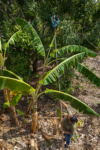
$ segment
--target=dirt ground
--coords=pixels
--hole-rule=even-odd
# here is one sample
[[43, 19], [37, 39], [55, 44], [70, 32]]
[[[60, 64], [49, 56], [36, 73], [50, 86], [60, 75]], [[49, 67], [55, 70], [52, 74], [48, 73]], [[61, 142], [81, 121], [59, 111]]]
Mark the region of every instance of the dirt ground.
[[[39, 147], [39, 150], [62, 150], [62, 138], [60, 130], [60, 119], [56, 120], [57, 119], [52, 119], [52, 117], [58, 117], [58, 115], [57, 108], [60, 107], [58, 102], [53, 100], [52, 96], [45, 95], [41, 95], [39, 99], [38, 100], [38, 114], [40, 118], [39, 119], [39, 129], [37, 133], [33, 134], [30, 129], [32, 120], [30, 114], [26, 117], [22, 116], [18, 114], [18, 118], [21, 126], [20, 128], [13, 124], [12, 116], [12, 112], [8, 113], [1, 107], [3, 107], [4, 99], [2, 91], [0, 93], [0, 117], [3, 119], [0, 119], [0, 139], [2, 139], [13, 146], [14, 146], [14, 150], [29, 150], [30, 148], [30, 140], [32, 139], [36, 139]], [[69, 108], [72, 113], [76, 113], [77, 117], [78, 117], [79, 123], [76, 129], [76, 131], [71, 141], [70, 148], [69, 146], [68, 150], [100, 150], [100, 118], [93, 116], [85, 115], [81, 113], [78, 113], [75, 109], [70, 106], [69, 102], [65, 102], [67, 103]], [[79, 75], [79, 79], [74, 78], [73, 81], [73, 85], [72, 85], [75, 89], [73, 95], [85, 103], [93, 109], [98, 113], [100, 114], [100, 88], [96, 87], [95, 85], [90, 83], [89, 80], [84, 77], [76, 71], [75, 70], [76, 75]], [[97, 57], [93, 58], [88, 57], [83, 63], [84, 65], [88, 67], [95, 72], [98, 77], [100, 77], [100, 53]], [[28, 106], [28, 102], [31, 98], [32, 97], [28, 96], [28, 100], [25, 100], [25, 97], [23, 96], [16, 107], [16, 109], [19, 109], [25, 113], [26, 110]], [[45, 140], [42, 135], [41, 131], [53, 136], [57, 140], [54, 142], [50, 143]], [[32, 86], [35, 87], [38, 80], [38, 78], [34, 78], [31, 83]], [[67, 115], [66, 114], [66, 111], [63, 107], [63, 116]], [[55, 136], [55, 123], [56, 122], [57, 133]], [[39, 63], [38, 73], [42, 69]], [[45, 117], [49, 117], [50, 118], [45, 118]]]

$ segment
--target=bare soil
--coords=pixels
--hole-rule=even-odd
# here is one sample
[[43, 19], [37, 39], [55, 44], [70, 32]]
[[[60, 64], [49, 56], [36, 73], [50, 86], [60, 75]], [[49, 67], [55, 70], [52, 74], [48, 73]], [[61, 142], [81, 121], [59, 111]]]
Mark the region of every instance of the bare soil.
[[[30, 148], [30, 140], [32, 139], [36, 139], [38, 143], [39, 149], [40, 150], [62, 150], [62, 138], [60, 130], [61, 126], [60, 125], [60, 120], [59, 118], [58, 123], [56, 119], [52, 119], [52, 117], [58, 117], [57, 107], [61, 108], [60, 107], [58, 102], [53, 100], [53, 97], [48, 95], [41, 95], [38, 100], [38, 114], [40, 118], [39, 119], [39, 129], [37, 133], [33, 134], [30, 129], [32, 120], [31, 115], [26, 116], [22, 116], [18, 114], [17, 113], [20, 124], [20, 128], [15, 125], [14, 125], [11, 112], [7, 113], [7, 111], [3, 110], [3, 106], [4, 100], [3, 93], [1, 90], [0, 95], [0, 139], [2, 139], [6, 142], [14, 146], [14, 149], [19, 150], [29, 150]], [[74, 136], [71, 140], [71, 144], [70, 145], [69, 150], [100, 150], [100, 118], [98, 117], [93, 116], [89, 115], [85, 115], [81, 113], [79, 113], [73, 108], [72, 108], [68, 102], [66, 102], [68, 105], [71, 112], [76, 114], [80, 123], [76, 129]], [[93, 109], [98, 113], [100, 114], [100, 88], [96, 87], [95, 85], [90, 83], [89, 80], [84, 77], [79, 73], [75, 71], [76, 75], [79, 75], [79, 79], [73, 78], [73, 85], [72, 85], [75, 89], [75, 91], [71, 94], [76, 97], [85, 103]], [[96, 73], [97, 76], [100, 77], [100, 53], [97, 57], [93, 58], [88, 57], [83, 63], [86, 67], [87, 66]], [[28, 101], [32, 98], [29, 95], [27, 101], [24, 96], [23, 96], [16, 107], [16, 109], [18, 109], [24, 112], [24, 115], [28, 105]], [[43, 131], [49, 135], [51, 135], [58, 140], [55, 141], [57, 142], [51, 143], [47, 142], [43, 137], [41, 131]], [[34, 77], [30, 83], [35, 88], [38, 81], [38, 78]], [[41, 61], [40, 63], [39, 61], [38, 68], [38, 73], [40, 73], [42, 69]], [[55, 121], [57, 124], [57, 133], [55, 136], [55, 125], [54, 127]], [[63, 111], [65, 117], [66, 111], [63, 107]], [[48, 86], [46, 87], [50, 88], [53, 86]], [[50, 118], [45, 118], [45, 117], [49, 117]], [[48, 70], [50, 69], [49, 67]]]

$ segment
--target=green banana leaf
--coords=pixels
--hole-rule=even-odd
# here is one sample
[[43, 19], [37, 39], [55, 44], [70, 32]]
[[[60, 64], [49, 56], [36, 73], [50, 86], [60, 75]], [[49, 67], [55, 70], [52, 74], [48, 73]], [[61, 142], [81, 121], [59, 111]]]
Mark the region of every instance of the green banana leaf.
[[38, 35], [36, 31], [26, 20], [19, 18], [15, 18], [17, 24], [21, 26], [23, 32], [29, 32], [33, 37], [34, 45], [38, 52], [43, 56], [45, 56], [45, 51], [41, 40]]
[[78, 110], [80, 112], [84, 113], [85, 114], [94, 115], [98, 115], [96, 112], [84, 103], [78, 99], [68, 94], [63, 92], [50, 89], [51, 90], [47, 89], [46, 88], [45, 94], [50, 94], [57, 97], [57, 98], [61, 99], [65, 101], [69, 101], [71, 106]]
[[76, 65], [76, 70], [81, 73], [86, 77], [92, 82], [95, 84], [99, 87], [100, 87], [100, 78], [94, 74], [94, 73], [84, 66], [82, 64], [78, 63], [77, 67]]
[[[73, 45], [70, 45], [66, 46], [57, 50], [57, 57], [60, 57], [66, 53], [64, 52], [69, 53], [76, 52], [74, 53], [79, 52], [85, 52], [85, 54], [91, 57], [96, 57], [97, 55], [97, 54], [87, 48], [83, 47], [84, 46]], [[55, 50], [51, 52], [50, 55], [52, 57], [56, 57], [56, 50]]]
[[25, 94], [30, 94], [36, 90], [28, 84], [20, 80], [19, 80], [12, 78], [1, 76], [0, 77], [0, 90], [5, 89], [3, 88], [7, 88], [11, 90], [11, 91], [15, 91], [18, 92], [16, 91], [20, 92], [19, 91], [24, 94], [27, 93]]
[[1, 77], [2, 76], [8, 77], [12, 78], [22, 80], [21, 78], [12, 72], [6, 69], [2, 69]]
[[22, 95], [23, 94], [18, 93], [15, 97], [14, 95], [13, 98], [11, 100], [11, 104], [12, 106], [16, 106]]
[[10, 43], [11, 44], [14, 45], [16, 40], [18, 40], [16, 39], [20, 37], [19, 36], [22, 32], [23, 31], [18, 31], [12, 35], [8, 41], [5, 46], [7, 50], [8, 47], [9, 48]]
[[54, 68], [48, 72], [46, 74], [43, 79], [39, 81], [41, 83], [39, 84], [47, 85], [51, 83], [56, 81], [56, 80], [59, 76], [58, 75], [58, 71], [61, 72], [65, 73], [64, 72], [64, 66], [66, 66], [68, 68], [69, 65], [75, 65], [75, 64], [79, 59], [83, 59], [85, 55], [84, 51], [83, 53], [81, 53], [74, 55], [67, 59], [63, 61]]

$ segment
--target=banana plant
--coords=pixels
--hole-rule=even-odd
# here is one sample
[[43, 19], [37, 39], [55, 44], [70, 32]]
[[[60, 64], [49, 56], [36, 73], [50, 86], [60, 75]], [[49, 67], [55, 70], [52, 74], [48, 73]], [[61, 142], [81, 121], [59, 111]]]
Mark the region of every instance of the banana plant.
[[10, 105], [11, 107], [12, 112], [13, 116], [14, 123], [17, 125], [19, 125], [18, 119], [17, 118], [15, 106], [16, 106], [22, 95], [22, 94], [24, 95], [34, 93], [35, 89], [30, 86], [30, 85], [26, 83], [21, 80], [18, 79], [17, 75], [14, 74], [14, 73], [3, 69], [2, 71], [2, 75], [0, 77], [0, 90], [7, 89], [6, 92], [8, 97], [8, 101], [4, 104], [6, 105]]
[[[1, 69], [3, 68], [6, 68], [4, 65], [6, 50], [5, 46], [6, 44], [3, 40], [3, 39], [0, 39], [0, 77], [1, 76], [11, 77], [16, 79], [20, 80], [22, 79], [13, 73], [5, 69]], [[17, 117], [15, 107], [12, 105], [10, 105], [11, 101], [13, 96], [10, 94], [11, 92], [7, 87], [5, 88], [3, 88], [3, 90], [5, 102], [3, 106], [6, 107], [8, 112], [9, 112], [10, 108], [11, 109], [13, 116], [14, 123], [17, 125], [19, 125], [19, 123]], [[19, 97], [17, 96], [12, 99], [15, 99], [15, 101], [20, 99], [21, 97], [21, 93]], [[3, 54], [2, 48], [3, 47], [4, 52]], [[2, 40], [2, 43], [1, 41]]]
[[[69, 67], [72, 66], [77, 67], [75, 68], [85, 76], [89, 78], [88, 79], [99, 87], [100, 87], [100, 79], [94, 74], [90, 71], [86, 72], [87, 68], [83, 67], [80, 66], [79, 62], [84, 59], [85, 56], [95, 57], [97, 55], [94, 52], [82, 46], [72, 45], [66, 46], [57, 50], [58, 60], [60, 60], [60, 62], [57, 66], [50, 70], [51, 71], [46, 72], [46, 68], [54, 62], [57, 60], [55, 59], [52, 61], [51, 62], [51, 57], [55, 58], [56, 53], [55, 54], [55, 49], [54, 51], [50, 53], [51, 49], [53, 46], [54, 41], [52, 39], [52, 43], [50, 45], [47, 56], [46, 55], [43, 45], [38, 35], [33, 27], [26, 21], [20, 18], [16, 18], [16, 22], [21, 28], [21, 32], [26, 32], [30, 33], [30, 34], [34, 40], [34, 47], [37, 51], [39, 53], [44, 57], [44, 61], [43, 70], [41, 74], [40, 73], [39, 81], [34, 92], [32, 94], [32, 98], [28, 107], [27, 112], [28, 114], [34, 104], [34, 107], [32, 117], [32, 124], [31, 128], [34, 133], [38, 130], [38, 120], [37, 107], [37, 103], [36, 103], [39, 96], [44, 93], [47, 94], [51, 94], [56, 96], [57, 97], [66, 101], [69, 101], [72, 107], [79, 110], [79, 112], [82, 112], [86, 114], [97, 115], [98, 115], [96, 112], [84, 103], [72, 96], [66, 93], [50, 89], [46, 90], [41, 93], [39, 93], [40, 87], [43, 85], [47, 85], [56, 81], [59, 77], [58, 72], [60, 72], [64, 73], [64, 69]], [[66, 53], [70, 53], [72, 54], [71, 57], [67, 58], [66, 59], [63, 55]], [[12, 37], [11, 41], [14, 41], [15, 36], [14, 35], [14, 39], [12, 35]], [[19, 91], [21, 90], [18, 90], [19, 84], [17, 84], [17, 90]], [[12, 90], [14, 89], [10, 87], [9, 87]], [[11, 43], [10, 40], [9, 43]], [[13, 80], [15, 80], [14, 78]], [[99, 85], [98, 83], [99, 81]], [[7, 85], [9, 86], [9, 84]]]

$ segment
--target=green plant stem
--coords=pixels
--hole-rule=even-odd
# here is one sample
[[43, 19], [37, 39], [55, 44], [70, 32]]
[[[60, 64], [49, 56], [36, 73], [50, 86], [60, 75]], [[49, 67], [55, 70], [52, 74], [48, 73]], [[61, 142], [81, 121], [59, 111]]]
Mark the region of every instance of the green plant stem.
[[45, 60], [48, 60], [48, 58], [51, 48], [51, 46], [54, 40], [55, 36], [54, 34], [54, 37], [51, 43], [47, 56], [47, 59]]
[[[50, 65], [52, 63], [56, 61], [56, 60], [56, 59], [52, 61], [47, 64], [46, 67]], [[57, 60], [60, 60], [63, 58], [58, 58]]]
[[44, 91], [40, 93], [39, 93], [36, 98], [38, 99], [38, 97], [44, 93], [46, 92]]

